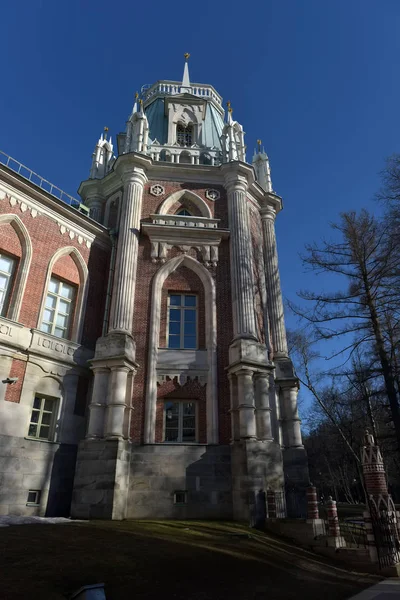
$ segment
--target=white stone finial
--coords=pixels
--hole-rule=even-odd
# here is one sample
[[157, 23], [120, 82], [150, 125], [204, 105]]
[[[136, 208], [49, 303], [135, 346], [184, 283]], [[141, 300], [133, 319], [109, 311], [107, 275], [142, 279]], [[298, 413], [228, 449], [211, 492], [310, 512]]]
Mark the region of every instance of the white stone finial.
[[185, 61], [183, 77], [181, 89], [182, 94], [183, 93], [191, 93], [191, 87], [189, 74], [188, 61], [190, 55], [189, 53], [185, 53], [184, 58], [185, 56]]

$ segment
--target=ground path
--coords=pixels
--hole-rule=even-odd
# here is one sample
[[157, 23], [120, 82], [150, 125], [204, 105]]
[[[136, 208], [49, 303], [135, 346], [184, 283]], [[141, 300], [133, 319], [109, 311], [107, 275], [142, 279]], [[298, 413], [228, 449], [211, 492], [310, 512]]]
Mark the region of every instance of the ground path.
[[303, 598], [309, 600], [345, 600], [377, 582], [378, 578], [332, 567], [329, 560], [275, 538], [232, 523], [157, 521], [97, 522], [50, 525], [26, 525], [3, 527], [0, 533], [0, 598], [15, 600], [30, 598], [62, 600], [82, 585], [104, 582], [108, 600], [121, 600], [135, 598], [146, 600], [165, 598], [179, 600], [291, 600]]

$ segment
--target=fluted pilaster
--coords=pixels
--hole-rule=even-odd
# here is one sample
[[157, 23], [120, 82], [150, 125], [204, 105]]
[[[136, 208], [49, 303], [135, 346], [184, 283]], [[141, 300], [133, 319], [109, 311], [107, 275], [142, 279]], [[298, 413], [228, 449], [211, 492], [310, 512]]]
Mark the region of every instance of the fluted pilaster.
[[245, 338], [257, 340], [257, 333], [254, 306], [254, 283], [249, 218], [246, 195], [247, 185], [245, 181], [239, 179], [231, 178], [226, 185], [228, 193], [228, 206], [230, 233], [230, 248], [231, 282], [233, 315], [234, 335], [235, 339]]
[[106, 416], [105, 435], [106, 438], [120, 438], [124, 437], [125, 412], [127, 408], [127, 398], [128, 376], [131, 370], [127, 367], [116, 366], [111, 368], [110, 394], [108, 400]]
[[271, 412], [269, 395], [270, 395], [270, 372], [261, 372], [255, 374], [255, 394], [256, 416], [257, 438], [263, 440], [273, 440], [271, 421]]
[[105, 414], [107, 401], [109, 377], [110, 372], [108, 368], [99, 367], [101, 368], [93, 368], [94, 377], [91, 401], [89, 405], [89, 417], [88, 428], [86, 438], [102, 438], [104, 433]]
[[262, 210], [261, 213], [263, 228], [265, 267], [268, 298], [268, 304], [272, 342], [275, 357], [287, 357], [288, 353], [285, 324], [284, 319], [284, 311], [280, 281], [277, 248], [275, 230], [275, 210], [271, 207]]
[[136, 282], [137, 258], [144, 182], [147, 180], [144, 172], [140, 169], [126, 173], [123, 178], [124, 187], [118, 238], [118, 246], [113, 291], [110, 325], [109, 331], [113, 331], [131, 334], [134, 309], [134, 302]]
[[283, 387], [282, 392], [283, 396], [281, 404], [281, 418], [282, 430], [283, 444], [286, 448], [303, 447], [301, 431], [301, 421], [298, 414], [298, 404], [297, 399], [298, 393], [298, 389], [297, 385], [292, 385], [289, 387]]
[[256, 438], [256, 430], [255, 409], [254, 396], [253, 371], [249, 369], [243, 369], [236, 372], [238, 391], [238, 406], [239, 422], [240, 438], [243, 439]]

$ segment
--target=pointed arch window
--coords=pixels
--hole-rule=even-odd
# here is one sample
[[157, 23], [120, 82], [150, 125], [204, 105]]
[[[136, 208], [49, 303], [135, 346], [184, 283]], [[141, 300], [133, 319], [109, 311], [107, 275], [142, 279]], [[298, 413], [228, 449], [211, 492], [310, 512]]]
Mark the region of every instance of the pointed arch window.
[[190, 147], [193, 143], [193, 126], [190, 122], [186, 127], [183, 123], [177, 123], [177, 144], [180, 146]]
[[175, 214], [182, 216], [192, 216], [192, 214], [185, 208], [184, 208], [180, 210]]

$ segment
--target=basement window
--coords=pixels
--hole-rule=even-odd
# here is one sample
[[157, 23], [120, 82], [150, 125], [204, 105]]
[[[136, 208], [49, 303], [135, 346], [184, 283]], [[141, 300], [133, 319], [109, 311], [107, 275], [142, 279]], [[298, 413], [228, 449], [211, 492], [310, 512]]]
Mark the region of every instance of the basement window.
[[180, 505], [187, 504], [187, 491], [183, 490], [184, 491], [180, 490], [174, 492], [174, 504]]
[[41, 491], [42, 490], [28, 490], [27, 506], [38, 506], [40, 505]]

